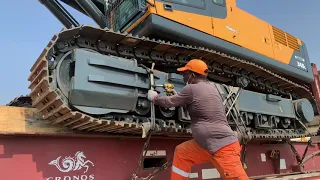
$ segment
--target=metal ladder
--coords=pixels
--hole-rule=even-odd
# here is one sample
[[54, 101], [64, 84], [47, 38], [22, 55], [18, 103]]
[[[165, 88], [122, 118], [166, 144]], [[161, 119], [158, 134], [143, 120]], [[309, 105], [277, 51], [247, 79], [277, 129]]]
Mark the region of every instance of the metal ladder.
[[[222, 95], [223, 90], [222, 90], [215, 84], [214, 84], [220, 93], [221, 99], [222, 97], [224, 108], [225, 106], [226, 115], [228, 118], [229, 114], [231, 118], [234, 122], [238, 130], [238, 131], [243, 138], [244, 144], [250, 139], [249, 133], [247, 129], [244, 121], [239, 111], [235, 106], [236, 103], [239, 98], [241, 91], [248, 85], [248, 81], [245, 77], [241, 77], [239, 78], [238, 78], [236, 84], [237, 82], [238, 87], [234, 88], [234, 89], [229, 87], [225, 85], [221, 85], [224, 87], [228, 94], [225, 98]], [[233, 90], [237, 89], [237, 91]]]

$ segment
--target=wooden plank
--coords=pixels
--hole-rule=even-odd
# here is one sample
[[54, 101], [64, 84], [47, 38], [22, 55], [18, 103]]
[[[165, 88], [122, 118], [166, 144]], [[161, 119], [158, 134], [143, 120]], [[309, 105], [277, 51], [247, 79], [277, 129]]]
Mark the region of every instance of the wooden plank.
[[[41, 118], [42, 116], [36, 108], [31, 108], [8, 106], [0, 106], [0, 136], [20, 136], [29, 135], [48, 136], [71, 137], [79, 137], [102, 138], [106, 138], [129, 139], [141, 139], [140, 135], [135, 136], [131, 135], [117, 134], [119, 135], [105, 133], [93, 132], [89, 132], [78, 130], [73, 130], [69, 127], [64, 126], [60, 124], [54, 124], [49, 120], [45, 120]], [[170, 137], [159, 137], [153, 136], [152, 139], [173, 139]], [[175, 139], [185, 139], [184, 137]]]
[[14, 107], [10, 106], [0, 106], [0, 132], [3, 133], [59, 133], [57, 134], [65, 133], [75, 133], [75, 131], [73, 131], [67, 128], [60, 125], [56, 125], [51, 123], [50, 121], [41, 119], [41, 115], [39, 114], [35, 108]]

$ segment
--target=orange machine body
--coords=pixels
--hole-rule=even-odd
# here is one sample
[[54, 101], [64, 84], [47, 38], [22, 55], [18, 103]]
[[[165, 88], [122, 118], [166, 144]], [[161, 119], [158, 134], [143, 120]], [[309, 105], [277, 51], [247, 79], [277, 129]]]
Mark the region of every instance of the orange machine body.
[[[298, 78], [302, 82], [313, 82], [311, 65], [305, 45], [303, 41], [252, 15], [237, 7], [235, 0], [202, 0], [198, 1], [166, 0], [149, 0], [144, 9], [134, 15], [128, 17], [126, 22], [122, 26], [117, 23], [118, 26], [112, 26], [114, 30], [118, 30], [140, 36], [142, 35], [184, 44], [190, 44], [208, 48], [212, 48], [242, 57], [245, 59], [263, 66], [279, 74], [289, 77]], [[115, 10], [123, 10], [117, 12], [119, 15], [115, 19], [125, 22], [120, 16], [124, 12], [125, 6], [129, 7], [128, 1], [123, 1], [122, 7], [114, 10], [110, 14], [115, 13]], [[113, 16], [111, 15], [111, 21]]]

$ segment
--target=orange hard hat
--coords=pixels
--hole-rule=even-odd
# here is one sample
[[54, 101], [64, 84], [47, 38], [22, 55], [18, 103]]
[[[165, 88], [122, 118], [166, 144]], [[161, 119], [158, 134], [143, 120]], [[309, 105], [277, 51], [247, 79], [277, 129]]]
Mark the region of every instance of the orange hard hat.
[[201, 60], [197, 59], [193, 59], [191, 60], [183, 67], [176, 69], [181, 72], [188, 70], [189, 70], [196, 73], [206, 76], [207, 76], [208, 67], [207, 66], [205, 62]]

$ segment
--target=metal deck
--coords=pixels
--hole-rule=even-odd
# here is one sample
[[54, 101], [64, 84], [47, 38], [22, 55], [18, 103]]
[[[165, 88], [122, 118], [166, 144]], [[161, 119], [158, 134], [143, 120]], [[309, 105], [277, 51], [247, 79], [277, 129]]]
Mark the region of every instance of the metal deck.
[[[38, 116], [34, 113], [34, 109], [15, 107], [0, 107], [0, 125], [1, 129], [0, 144], [0, 173], [2, 179], [9, 179], [18, 180], [22, 179], [43, 180], [104, 180], [108, 179], [117, 180], [122, 180], [131, 179], [131, 175], [135, 172], [137, 165], [137, 161], [145, 140], [137, 137], [127, 137], [91, 134], [92, 135], [74, 131], [74, 133], [60, 126], [54, 126], [50, 123], [45, 124], [44, 120], [37, 120]], [[283, 175], [295, 174], [291, 179], [298, 175], [301, 180], [308, 175], [319, 176], [319, 173], [307, 174], [303, 174], [296, 172], [294, 167], [296, 163], [294, 155], [288, 144], [268, 144], [250, 143], [247, 148], [246, 162], [247, 168], [245, 169], [248, 175], [253, 179], [264, 179], [268, 176], [275, 178], [285, 179]], [[144, 157], [143, 169], [138, 175], [145, 177], [153, 170], [163, 164], [166, 159], [170, 159], [173, 155], [175, 146], [187, 139], [173, 139], [156, 137], [151, 139], [150, 147], [146, 157]], [[197, 180], [208, 179], [219, 179], [219, 175], [214, 167], [209, 163], [193, 166], [191, 179]], [[320, 171], [320, 156], [315, 156], [305, 164], [304, 173], [316, 171]], [[156, 175], [155, 180], [163, 180], [170, 179], [170, 170], [168, 169]], [[301, 156], [307, 143], [295, 142], [294, 145]], [[309, 148], [307, 155], [319, 150], [319, 146], [316, 144]], [[278, 158], [270, 158], [276, 156], [270, 156], [276, 151], [280, 152]], [[312, 177], [315, 179], [320, 179], [319, 177]]]

